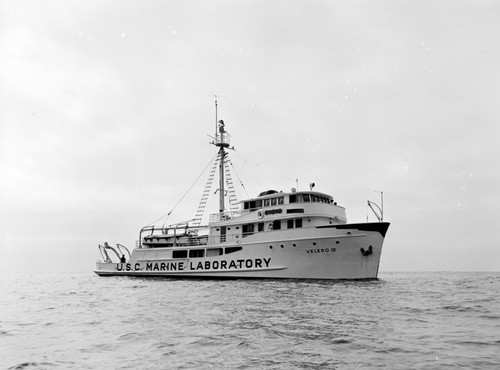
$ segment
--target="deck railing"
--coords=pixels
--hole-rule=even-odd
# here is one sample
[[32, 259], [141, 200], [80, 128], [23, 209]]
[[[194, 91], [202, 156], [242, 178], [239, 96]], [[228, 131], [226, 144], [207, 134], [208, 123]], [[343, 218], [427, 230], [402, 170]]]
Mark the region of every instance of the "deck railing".
[[209, 222], [216, 222], [228, 220], [237, 217], [247, 214], [251, 211], [247, 210], [237, 210], [235, 211], [229, 211], [211, 214], [209, 220]]

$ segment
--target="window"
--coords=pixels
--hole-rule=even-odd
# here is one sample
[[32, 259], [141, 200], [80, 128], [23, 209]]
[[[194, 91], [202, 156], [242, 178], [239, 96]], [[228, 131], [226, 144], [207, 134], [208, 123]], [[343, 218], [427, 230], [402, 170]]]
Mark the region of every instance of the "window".
[[242, 226], [243, 237], [245, 237], [254, 233], [254, 224], [247, 224]]
[[287, 209], [286, 213], [288, 214], [299, 213], [304, 213], [304, 209]]
[[220, 242], [225, 242], [226, 240], [226, 226], [222, 226], [221, 228], [220, 237]]
[[292, 219], [288, 220], [287, 221], [287, 227], [288, 229], [292, 229], [294, 226], [294, 220]]
[[244, 248], [240, 247], [228, 247], [226, 248], [225, 249], [225, 254], [228, 254], [233, 253], [239, 251], [240, 251]]
[[188, 250], [174, 250], [172, 253], [172, 258], [187, 258], [188, 252]]
[[310, 198], [309, 194], [303, 194], [303, 202], [310, 202]]
[[258, 223], [258, 231], [260, 232], [264, 231], [264, 223]]
[[271, 205], [274, 206], [277, 204], [277, 198], [272, 198], [271, 201]]
[[297, 201], [297, 197], [296, 194], [291, 194], [289, 197], [289, 203], [295, 203]]
[[261, 208], [262, 206], [262, 200], [254, 200], [256, 201], [251, 201], [250, 204], [250, 209]]
[[298, 219], [296, 219], [295, 222], [295, 227], [297, 228], [301, 228], [302, 226], [302, 219], [300, 218]]
[[278, 203], [279, 205], [283, 205], [284, 203], [284, 197], [279, 197], [278, 199]]
[[274, 220], [272, 226], [273, 224], [273, 230], [280, 230], [281, 228], [281, 221], [279, 220]]
[[209, 257], [218, 256], [223, 254], [223, 249], [221, 248], [210, 248], [212, 249], [207, 249], [207, 251], [206, 256]]
[[264, 202], [264, 206], [268, 207], [270, 204], [270, 200], [269, 199], [265, 199]]
[[204, 249], [195, 249], [193, 250], [189, 250], [189, 258], [200, 258], [204, 257]]

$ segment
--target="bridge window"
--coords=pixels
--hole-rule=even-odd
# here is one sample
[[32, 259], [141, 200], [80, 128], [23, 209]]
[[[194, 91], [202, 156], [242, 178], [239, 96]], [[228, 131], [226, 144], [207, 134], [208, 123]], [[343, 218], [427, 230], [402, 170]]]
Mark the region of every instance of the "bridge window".
[[270, 205], [270, 199], [265, 199], [264, 202], [264, 206], [267, 207]]
[[272, 198], [271, 201], [271, 205], [274, 206], [277, 204], [277, 198]]
[[283, 205], [284, 203], [284, 197], [279, 197], [278, 199], [278, 203], [279, 205]]

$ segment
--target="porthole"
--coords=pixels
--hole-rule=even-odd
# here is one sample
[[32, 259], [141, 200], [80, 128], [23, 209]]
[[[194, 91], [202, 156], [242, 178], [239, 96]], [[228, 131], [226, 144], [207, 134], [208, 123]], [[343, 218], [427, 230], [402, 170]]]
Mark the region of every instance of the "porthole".
[[296, 247], [296, 244], [294, 242], [293, 247]]
[[281, 244], [281, 248], [284, 248], [283, 244], [282, 246]]
[[337, 240], [336, 243], [337, 244], [339, 244], [341, 242]]
[[273, 249], [273, 246], [271, 245], [268, 247], [271, 249]]
[[313, 245], [316, 245], [316, 242], [313, 242]]

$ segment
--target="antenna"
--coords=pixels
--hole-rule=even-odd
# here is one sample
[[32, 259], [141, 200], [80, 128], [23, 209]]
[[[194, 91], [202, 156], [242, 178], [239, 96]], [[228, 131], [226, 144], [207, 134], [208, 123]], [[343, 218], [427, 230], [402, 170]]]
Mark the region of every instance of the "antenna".
[[215, 131], [217, 137], [218, 116], [218, 99], [222, 97], [228, 97], [223, 95], [218, 95], [214, 93], [215, 94], [207, 95], [204, 96], [208, 97], [212, 97], [214, 98], [215, 106]]
[[215, 106], [215, 137], [217, 137], [217, 132], [218, 114], [218, 104], [217, 95], [214, 94]]

